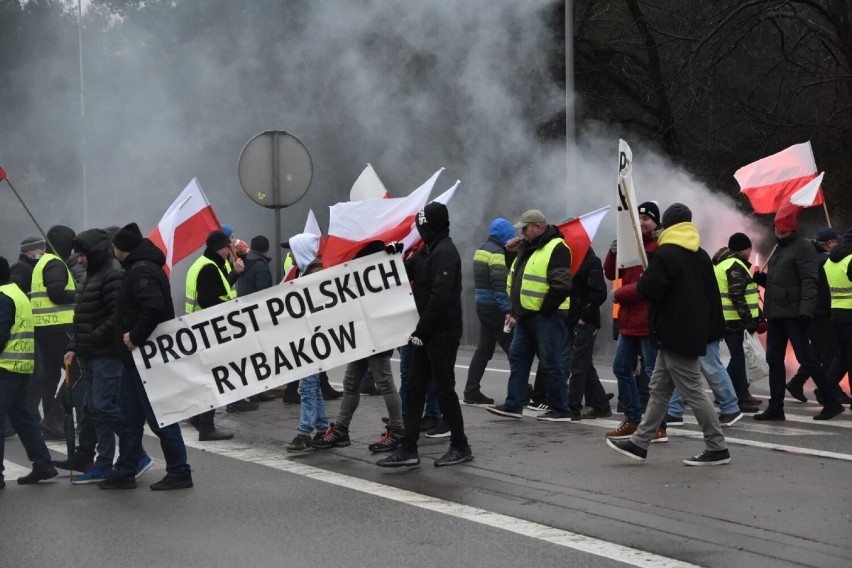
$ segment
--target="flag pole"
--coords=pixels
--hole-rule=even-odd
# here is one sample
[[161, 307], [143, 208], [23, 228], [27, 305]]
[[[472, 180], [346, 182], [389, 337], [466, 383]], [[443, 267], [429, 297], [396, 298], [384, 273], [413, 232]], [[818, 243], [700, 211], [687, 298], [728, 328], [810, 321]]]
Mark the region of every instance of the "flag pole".
[[824, 198], [823, 203], [823, 207], [827, 223], [828, 228], [832, 228], [832, 226], [829, 214], [826, 203]]
[[12, 190], [15, 195], [24, 208], [27, 213], [39, 231], [45, 239], [45, 243], [49, 246], [51, 250], [55, 252], [55, 250], [52, 244], [49, 240], [45, 232], [39, 224], [32, 213], [23, 200], [7, 176], [4, 177], [6, 182]]

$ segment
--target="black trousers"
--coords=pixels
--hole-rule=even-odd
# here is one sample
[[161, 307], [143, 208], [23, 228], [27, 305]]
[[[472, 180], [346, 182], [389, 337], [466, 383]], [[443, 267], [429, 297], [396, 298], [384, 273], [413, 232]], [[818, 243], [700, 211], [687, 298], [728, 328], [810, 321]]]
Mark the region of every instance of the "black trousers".
[[480, 392], [480, 384], [487, 364], [492, 358], [497, 344], [499, 344], [502, 350], [508, 355], [513, 335], [511, 331], [507, 334], [503, 331], [505, 320], [504, 314], [499, 309], [476, 307], [477, 317], [480, 323], [480, 328], [478, 344], [471, 360], [464, 392], [466, 397]]
[[571, 357], [569, 366], [568, 393], [569, 410], [573, 413], [581, 410], [583, 397], [587, 406], [600, 410], [609, 409], [609, 401], [593, 363], [593, 352], [598, 329], [588, 324], [582, 325], [578, 324], [565, 335], [571, 343]]

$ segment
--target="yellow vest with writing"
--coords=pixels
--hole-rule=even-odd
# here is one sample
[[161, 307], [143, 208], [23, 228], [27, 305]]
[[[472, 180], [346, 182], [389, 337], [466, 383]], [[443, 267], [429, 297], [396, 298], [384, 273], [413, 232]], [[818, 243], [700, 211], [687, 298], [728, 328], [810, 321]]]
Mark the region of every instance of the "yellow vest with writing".
[[0, 354], [0, 368], [10, 372], [25, 374], [31, 374], [34, 369], [34, 330], [33, 317], [29, 299], [16, 284], [11, 284], [0, 285], [0, 293], [9, 297], [15, 303], [15, 317], [10, 332], [10, 337]]
[[[550, 286], [547, 280], [547, 270], [553, 250], [560, 245], [568, 246], [562, 239], [554, 238], [549, 241], [542, 247], [532, 253], [526, 263], [522, 277], [520, 292], [520, 303], [524, 309], [532, 311], [539, 311]], [[511, 297], [511, 288], [518, 260], [516, 258], [512, 265], [507, 283], [507, 294]], [[568, 310], [570, 306], [570, 296], [559, 305], [558, 310]]]
[[[73, 323], [74, 304], [60, 305], [55, 304], [49, 299], [44, 282], [43, 273], [48, 262], [55, 259], [63, 262], [59, 257], [48, 252], [38, 261], [33, 270], [30, 297], [34, 326], [39, 327], [68, 324]], [[76, 283], [70, 271], [66, 265], [67, 275], [67, 282], [64, 290], [71, 291], [76, 290]]]
[[830, 259], [825, 262], [823, 266], [829, 287], [831, 296], [831, 308], [852, 310], [852, 283], [847, 277], [848, 266], [852, 260], [852, 255], [848, 255], [838, 262], [834, 262]]
[[[735, 258], [728, 258], [715, 266], [714, 269], [721, 297], [721, 302], [725, 321], [735, 321], [741, 319], [733, 303], [730, 298], [729, 293], [727, 274], [728, 269], [735, 264], [739, 264], [748, 274], [748, 267], [742, 260]], [[758, 291], [756, 283], [750, 280], [746, 288], [744, 296], [748, 307], [753, 318], [757, 319], [759, 315], [758, 296]]]
[[223, 302], [235, 298], [237, 294], [227, 280], [227, 274], [230, 273], [230, 265], [226, 260], [224, 273], [215, 262], [204, 256], [202, 256], [194, 262], [187, 273], [186, 284], [185, 312], [189, 314], [203, 309], [198, 305], [197, 298], [197, 286], [198, 276], [202, 268], [207, 265], [213, 265], [217, 270], [222, 278], [223, 286], [227, 293], [219, 297]]

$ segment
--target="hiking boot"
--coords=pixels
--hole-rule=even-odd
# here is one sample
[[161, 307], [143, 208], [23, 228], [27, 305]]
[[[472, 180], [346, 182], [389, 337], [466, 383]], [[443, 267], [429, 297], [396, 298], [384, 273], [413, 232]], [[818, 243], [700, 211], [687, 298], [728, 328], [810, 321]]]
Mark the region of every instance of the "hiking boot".
[[602, 409], [595, 408], [591, 408], [580, 416], [584, 419], [588, 419], [607, 418], [612, 416], [612, 412], [610, 408]]
[[434, 461], [434, 465], [438, 467], [455, 465], [471, 461], [474, 459], [470, 446], [466, 446], [465, 448], [461, 449], [450, 447], [448, 451], [442, 456]]
[[607, 446], [619, 453], [637, 461], [644, 462], [647, 456], [647, 450], [640, 447], [628, 439], [615, 439], [607, 438], [606, 441]]
[[813, 420], [829, 420], [837, 416], [842, 413], [845, 409], [842, 405], [838, 404], [837, 406], [831, 407], [824, 407], [817, 415], [813, 416]]
[[451, 430], [449, 425], [445, 421], [441, 420], [439, 424], [434, 428], [425, 433], [425, 436], [429, 438], [440, 438], [449, 437], [451, 434]]
[[41, 481], [55, 477], [59, 474], [53, 465], [40, 468], [33, 468], [31, 472], [25, 476], [17, 478], [17, 483], [20, 485], [24, 485], [35, 484]]
[[500, 405], [492, 406], [486, 408], [487, 411], [493, 414], [513, 418], [520, 419], [523, 415], [522, 410], [518, 409], [518, 410], [508, 408], [504, 403]]
[[618, 427], [617, 429], [606, 433], [605, 436], [611, 439], [627, 439], [636, 431], [638, 424], [628, 419], [623, 421]]
[[105, 490], [114, 489], [126, 490], [127, 489], [136, 489], [137, 487], [135, 477], [131, 475], [114, 475], [109, 478], [98, 483], [98, 487]]
[[351, 445], [351, 442], [348, 433], [348, 429], [344, 429], [343, 427], [336, 427], [333, 422], [323, 434], [321, 439], [313, 444], [316, 449], [327, 449], [335, 447], [347, 447]]
[[199, 432], [199, 441], [212, 441], [229, 440], [233, 438], [233, 434], [224, 432], [215, 428], [211, 429], [205, 430]]
[[721, 427], [725, 428], [730, 427], [743, 418], [744, 414], [741, 412], [734, 413], [729, 413], [727, 414], [723, 413], [719, 415], [719, 422]]
[[420, 432], [426, 432], [431, 430], [439, 426], [441, 421], [441, 417], [433, 415], [424, 415], [421, 420], [420, 427]]
[[387, 427], [386, 431], [379, 440], [379, 441], [368, 446], [369, 451], [376, 453], [379, 453], [392, 451], [398, 447], [402, 439], [402, 435], [394, 432], [390, 427]]
[[684, 422], [683, 417], [678, 417], [666, 414], [664, 420], [667, 426], [667, 427], [672, 426], [683, 426]]
[[80, 458], [76, 454], [74, 460], [61, 460], [52, 462], [55, 467], [65, 470], [82, 472], [86, 472], [94, 465], [92, 459], [88, 458]]
[[800, 402], [806, 402], [808, 400], [803, 391], [803, 385], [791, 382], [787, 382], [785, 387], [788, 393], [795, 399]]
[[494, 404], [494, 399], [491, 398], [484, 395], [480, 392], [476, 392], [468, 395], [466, 394], [463, 399], [462, 404], [472, 406], [482, 406], [482, 407]]
[[[537, 420], [543, 421], [560, 422], [565, 422], [573, 420], [572, 414], [567, 412], [552, 409], [537, 417]], [[578, 414], [578, 420], [579, 418], [579, 412]]]
[[260, 405], [258, 402], [254, 402], [244, 399], [230, 404], [226, 405], [226, 413], [233, 413], [255, 411], [259, 409]]
[[108, 479], [112, 474], [111, 469], [104, 469], [97, 467], [93, 467], [82, 474], [71, 477], [71, 483], [76, 485], [93, 484]]
[[153, 463], [152, 459], [145, 453], [140, 459], [137, 465], [137, 469], [135, 477], [139, 477], [149, 470], [152, 467]]
[[286, 451], [289, 453], [302, 453], [316, 450], [312, 443], [310, 435], [299, 433], [286, 447]]
[[756, 420], [763, 421], [785, 421], [786, 419], [785, 414], [783, 409], [773, 408], [769, 407], [764, 412], [756, 414], [752, 417]]
[[400, 446], [398, 446], [391, 455], [376, 462], [376, 465], [382, 467], [391, 467], [414, 466], [420, 464], [420, 459], [418, 454], [416, 451], [412, 452], [406, 451]]
[[669, 440], [667, 434], [666, 428], [660, 427], [653, 435], [650, 441], [652, 443], [667, 443]]
[[184, 474], [177, 474], [167, 473], [163, 479], [150, 485], [150, 490], [155, 491], [176, 490], [190, 488], [194, 487], [191, 473], [188, 472]]
[[724, 450], [714, 451], [705, 450], [701, 453], [691, 458], [684, 459], [683, 464], [691, 466], [710, 466], [727, 464], [731, 462], [730, 452], [725, 448]]

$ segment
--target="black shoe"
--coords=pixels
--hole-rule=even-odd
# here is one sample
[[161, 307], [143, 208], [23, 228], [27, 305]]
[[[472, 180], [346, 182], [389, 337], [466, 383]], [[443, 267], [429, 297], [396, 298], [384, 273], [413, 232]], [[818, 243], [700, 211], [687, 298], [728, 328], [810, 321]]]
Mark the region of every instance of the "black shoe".
[[187, 422], [191, 425], [197, 430], [199, 430], [200, 424], [200, 416], [196, 415], [187, 419]]
[[438, 467], [455, 465], [475, 460], [470, 447], [466, 446], [465, 448], [461, 449], [450, 447], [448, 451], [442, 456], [434, 461], [434, 465]]
[[321, 393], [324, 400], [327, 401], [335, 400], [340, 398], [343, 396], [343, 392], [335, 390], [330, 384], [325, 383], [321, 383]]
[[644, 462], [647, 456], [647, 450], [640, 447], [628, 439], [613, 439], [607, 438], [606, 441], [607, 445], [614, 450], [619, 453], [637, 461]]
[[425, 432], [429, 431], [435, 428], [440, 424], [441, 420], [441, 416], [428, 415], [424, 415], [421, 420], [420, 425], [420, 431]]
[[522, 409], [516, 409], [518, 410], [508, 408], [505, 404], [501, 404], [503, 405], [499, 405], [488, 407], [486, 410], [491, 413], [496, 415], [514, 418], [518, 419], [522, 418], [523, 414]]
[[616, 413], [624, 413], [626, 409], [624, 405], [623, 404], [619, 402], [617, 405]]
[[64, 425], [48, 419], [44, 419], [40, 424], [40, 428], [42, 432], [43, 439], [46, 441], [65, 441], [64, 429]]
[[786, 384], [786, 389], [791, 396], [795, 399], [800, 402], [807, 402], [807, 398], [804, 393], [802, 385], [792, 383], [791, 381]]
[[462, 404], [472, 406], [485, 406], [494, 404], [494, 399], [488, 397], [483, 395], [480, 391], [475, 393], [467, 394], [464, 397]]
[[368, 446], [369, 451], [376, 453], [388, 452], [396, 449], [399, 445], [402, 439], [402, 435], [393, 431], [390, 427], [387, 427], [386, 431], [379, 440], [379, 441]]
[[786, 419], [785, 414], [783, 409], [768, 408], [764, 412], [756, 414], [752, 417], [756, 420], [763, 421], [785, 421]]
[[249, 397], [249, 401], [261, 403], [266, 402], [270, 402], [278, 398], [272, 394], [266, 393], [262, 393]]
[[741, 403], [740, 402], [739, 407], [740, 412], [748, 414], [752, 414], [756, 413], [760, 410], [760, 406], [749, 405]]
[[581, 415], [583, 419], [589, 419], [606, 418], [612, 416], [612, 412], [610, 408], [601, 409], [595, 408], [591, 408]]
[[846, 410], [839, 404], [832, 407], [824, 407], [817, 415], [813, 416], [813, 420], [829, 420], [837, 416]]
[[434, 428], [426, 432], [425, 436], [429, 438], [440, 438], [449, 437], [451, 434], [451, 430], [449, 425], [446, 421], [441, 420], [439, 424]]
[[137, 485], [135, 480], [135, 476], [131, 475], [116, 475], [98, 483], [98, 487], [101, 489], [118, 489], [123, 490], [132, 489], [136, 489]]
[[31, 472], [25, 476], [17, 478], [17, 483], [20, 485], [26, 485], [35, 484], [41, 481], [56, 477], [58, 473], [54, 466], [51, 465], [43, 468], [33, 468]]
[[199, 431], [199, 441], [214, 441], [229, 440], [233, 438], [233, 434], [223, 432], [223, 431], [213, 428], [214, 429]]
[[724, 428], [732, 426], [737, 422], [743, 418], [744, 414], [741, 412], [736, 412], [727, 414], [723, 413], [719, 415], [718, 419], [721, 427]]
[[259, 409], [260, 405], [258, 402], [254, 402], [245, 399], [226, 405], [226, 413], [235, 413], [242, 412], [255, 411]]
[[380, 460], [375, 464], [381, 467], [392, 467], [415, 466], [420, 464], [420, 459], [417, 452], [409, 452], [400, 447], [397, 447], [390, 456]]
[[683, 426], [684, 422], [683, 417], [677, 417], [667, 414], [666, 413], [664, 420], [667, 426]]
[[691, 466], [711, 466], [728, 464], [731, 460], [729, 450], [725, 449], [724, 450], [714, 451], [705, 450], [702, 453], [691, 458], [684, 459], [683, 464]]
[[348, 434], [348, 430], [331, 423], [328, 429], [323, 434], [320, 440], [314, 442], [314, 447], [318, 449], [327, 449], [335, 447], [347, 447], [351, 445], [351, 442]]
[[313, 444], [311, 437], [307, 434], [303, 434], [299, 433], [286, 447], [286, 451], [289, 453], [303, 453], [313, 451], [317, 449]]
[[[537, 420], [545, 421], [558, 422], [565, 422], [574, 420], [571, 413], [561, 411], [554, 409], [552, 409], [537, 417]], [[579, 412], [577, 418], [579, 421]]]
[[0, 478], [0, 489], [5, 489], [6, 483], [5, 485], [5, 480], [2, 478]]
[[174, 474], [168, 473], [164, 478], [157, 482], [150, 485], [150, 490], [154, 491], [175, 490], [191, 488], [193, 487], [193, 482], [191, 473], [181, 474]]
[[84, 472], [90, 469], [94, 463], [92, 459], [81, 458], [75, 455], [74, 460], [54, 460], [53, 465], [57, 468], [72, 471]]

